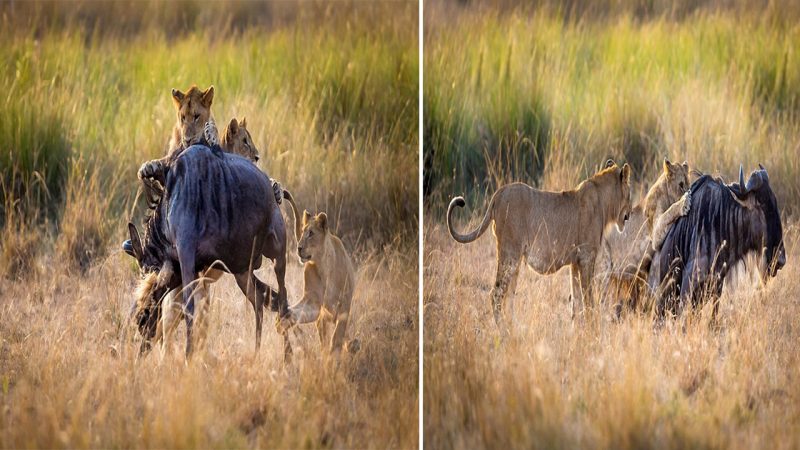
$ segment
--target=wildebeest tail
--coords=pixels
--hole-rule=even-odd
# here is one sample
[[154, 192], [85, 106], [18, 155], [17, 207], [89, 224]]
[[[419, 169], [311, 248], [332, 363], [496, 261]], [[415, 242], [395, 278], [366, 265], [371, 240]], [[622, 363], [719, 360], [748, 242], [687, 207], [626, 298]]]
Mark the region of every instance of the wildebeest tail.
[[453, 199], [448, 206], [447, 217], [447, 223], [449, 231], [454, 240], [460, 243], [469, 243], [477, 239], [485, 232], [492, 220], [492, 209], [494, 198], [494, 196], [490, 202], [482, 222], [478, 228], [466, 234], [459, 234], [454, 228], [452, 222], [452, 214], [455, 207], [465, 207], [465, 201], [463, 197], [459, 196]]
[[294, 217], [295, 235], [298, 242], [301, 239], [302, 233], [302, 221], [299, 210], [295, 202], [291, 193], [287, 190], [283, 188], [283, 197], [288, 201], [291, 206], [293, 213]]

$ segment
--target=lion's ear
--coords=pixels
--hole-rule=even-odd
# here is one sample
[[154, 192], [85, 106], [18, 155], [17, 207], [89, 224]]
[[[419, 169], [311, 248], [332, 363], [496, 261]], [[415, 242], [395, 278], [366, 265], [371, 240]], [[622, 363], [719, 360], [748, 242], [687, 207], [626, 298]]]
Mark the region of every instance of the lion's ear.
[[242, 128], [246, 128], [246, 117], [243, 117], [242, 121], [241, 121], [240, 125]]
[[669, 159], [665, 157], [663, 161], [663, 169], [664, 173], [670, 173], [672, 164], [669, 160]]
[[171, 94], [176, 107], [180, 107], [181, 102], [183, 101], [185, 97], [184, 93], [177, 89], [172, 89]]
[[206, 89], [203, 93], [201, 98], [201, 102], [205, 107], [209, 107], [212, 105], [214, 94], [214, 87], [213, 85]]
[[303, 226], [306, 226], [310, 220], [311, 220], [312, 216], [307, 210], [304, 210], [303, 215]]
[[327, 214], [324, 212], [322, 212], [317, 215], [315, 220], [322, 230], [325, 231], [327, 230]]
[[631, 170], [630, 166], [626, 163], [625, 163], [621, 170], [620, 175], [621, 182], [625, 184], [629, 184], [630, 180]]
[[228, 130], [229, 134], [234, 135], [238, 133], [239, 129], [239, 124], [236, 118], [232, 118], [228, 125]]
[[606, 161], [605, 168], [609, 168], [615, 166], [616, 164], [614, 160], [613, 159], [609, 159]]

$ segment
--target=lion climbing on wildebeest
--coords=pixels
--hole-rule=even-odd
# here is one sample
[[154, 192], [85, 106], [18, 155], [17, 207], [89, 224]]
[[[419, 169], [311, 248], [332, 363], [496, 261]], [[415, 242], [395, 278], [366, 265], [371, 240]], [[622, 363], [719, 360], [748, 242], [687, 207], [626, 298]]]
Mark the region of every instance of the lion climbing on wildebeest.
[[491, 294], [491, 304], [496, 324], [502, 328], [503, 304], [508, 293], [515, 291], [520, 262], [523, 257], [530, 267], [541, 274], [551, 274], [566, 266], [570, 266], [572, 310], [573, 317], [591, 303], [590, 286], [594, 272], [594, 266], [604, 232], [608, 226], [616, 225], [621, 231], [631, 211], [630, 188], [631, 167], [625, 163], [621, 168], [612, 160], [608, 160], [605, 167], [572, 190], [557, 192], [539, 190], [523, 183], [514, 183], [500, 187], [492, 197], [482, 222], [478, 228], [464, 235], [454, 229], [452, 215], [455, 207], [462, 207], [466, 204], [462, 197], [454, 198], [447, 209], [447, 222], [451, 236], [460, 243], [469, 243], [480, 237], [492, 222], [497, 245], [497, 275]]
[[687, 163], [674, 163], [664, 158], [661, 173], [650, 188], [642, 201], [632, 209], [629, 219], [623, 231], [609, 230], [603, 238], [601, 250], [597, 256], [596, 275], [607, 282], [607, 293], [611, 297], [617, 316], [621, 313], [623, 304], [635, 309], [644, 297], [642, 293], [646, 292], [646, 281], [637, 278], [635, 269], [643, 259], [651, 255], [648, 251], [651, 246], [659, 248], [671, 224], [678, 218], [686, 214], [691, 206], [691, 198], [686, 192], [689, 186], [689, 168]]
[[652, 266], [642, 266], [640, 276], [649, 276], [648, 282], [657, 292], [656, 314], [661, 321], [668, 311], [679, 316], [687, 305], [697, 305], [707, 299], [714, 301], [713, 315], [716, 316], [718, 303], [728, 271], [751, 253], [759, 256], [759, 269], [763, 283], [775, 275], [787, 263], [779, 208], [776, 197], [771, 188], [767, 171], [759, 164], [759, 169], [752, 172], [746, 183], [741, 165], [738, 183], [727, 184], [706, 174], [691, 185], [692, 207], [687, 215], [678, 219], [670, 229], [661, 249], [652, 261]]
[[[134, 226], [130, 226], [133, 252], [144, 271], [159, 271], [159, 278], [148, 288], [152, 292], [167, 291], [182, 287], [182, 296], [177, 296], [175, 304], [151, 308], [148, 313], [162, 316], [154, 337], [168, 343], [170, 334], [182, 315], [187, 325], [187, 356], [191, 353], [193, 345], [192, 330], [198, 304], [205, 301], [204, 283], [195, 282], [198, 274], [219, 263], [221, 268], [234, 274], [238, 285], [253, 306], [256, 317], [256, 350], [260, 347], [264, 302], [270, 301], [270, 309], [286, 314], [287, 306], [285, 282], [286, 258], [286, 230], [280, 210], [273, 194], [269, 178], [247, 159], [200, 145], [190, 147], [179, 155], [166, 175], [165, 195], [161, 197], [147, 222], [145, 240], [141, 241]], [[274, 296], [266, 284], [257, 279], [253, 272], [261, 266], [263, 257], [273, 260], [278, 289]], [[139, 323], [149, 335], [153, 322], [141, 314]], [[153, 295], [145, 296], [146, 301], [155, 300]], [[287, 340], [285, 350], [290, 351]]]

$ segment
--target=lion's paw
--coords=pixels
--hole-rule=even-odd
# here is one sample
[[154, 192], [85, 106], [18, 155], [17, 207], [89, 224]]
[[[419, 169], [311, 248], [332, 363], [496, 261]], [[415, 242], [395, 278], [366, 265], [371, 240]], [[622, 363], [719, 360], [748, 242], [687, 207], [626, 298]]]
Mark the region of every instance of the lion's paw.
[[279, 205], [282, 203], [283, 197], [283, 189], [280, 183], [272, 178], [272, 185], [274, 194], [276, 201]]
[[682, 200], [683, 204], [681, 210], [681, 216], [685, 216], [688, 214], [691, 209], [691, 201], [692, 197], [691, 195], [691, 191], [687, 191], [683, 196]]
[[158, 174], [162, 173], [164, 169], [163, 163], [159, 160], [153, 160], [144, 163], [139, 169], [138, 174], [139, 179], [149, 179], [156, 178]]

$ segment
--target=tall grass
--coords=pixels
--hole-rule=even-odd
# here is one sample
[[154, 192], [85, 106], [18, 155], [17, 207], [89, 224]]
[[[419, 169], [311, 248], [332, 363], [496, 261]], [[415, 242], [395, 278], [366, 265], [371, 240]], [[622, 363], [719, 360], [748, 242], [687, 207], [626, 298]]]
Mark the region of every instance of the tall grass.
[[[760, 162], [766, 166], [781, 206], [792, 215], [800, 208], [800, 165], [800, 68], [797, 51], [800, 46], [800, 29], [790, 20], [768, 20], [766, 16], [698, 11], [676, 20], [660, 15], [638, 18], [630, 12], [596, 19], [586, 15], [570, 21], [553, 9], [526, 10], [512, 9], [501, 12], [487, 8], [443, 8], [432, 7], [426, 10], [424, 115], [425, 191], [431, 205], [442, 207], [444, 198], [459, 192], [482, 193], [512, 179], [550, 187], [567, 187], [576, 184], [609, 156], [632, 163], [637, 181], [652, 181], [662, 157], [688, 162], [701, 170], [734, 176], [741, 162], [750, 169]], [[556, 179], [546, 174], [554, 172], [565, 177]]]
[[[43, 447], [410, 448], [417, 444], [417, 273], [416, 267], [417, 149], [417, 11], [415, 3], [311, 2], [3, 2], [0, 6], [0, 181], [3, 199], [0, 226], [0, 448]], [[353, 256], [359, 271], [347, 337], [361, 340], [359, 353], [322, 358], [314, 326], [301, 326], [292, 337], [296, 351], [292, 364], [283, 365], [281, 339], [272, 330], [273, 315], [267, 313], [262, 351], [254, 355], [254, 313], [227, 275], [213, 286], [208, 339], [188, 364], [180, 356], [160, 362], [158, 351], [140, 359], [129, 315], [138, 273], [132, 259], [119, 250], [127, 221], [140, 222], [143, 206], [138, 200], [136, 172], [142, 162], [163, 155], [176, 117], [169, 90], [194, 85], [216, 87], [213, 112], [220, 128], [233, 117], [245, 118], [261, 157], [259, 167], [291, 190], [301, 208], [328, 212], [333, 229]], [[292, 260], [286, 278], [290, 305], [300, 300], [303, 290], [302, 267]], [[269, 262], [257, 275], [275, 287]], [[173, 353], [180, 355], [185, 336], [175, 336]]]
[[800, 368], [797, 349], [798, 284], [792, 281], [798, 274], [798, 226], [786, 227], [787, 265], [772, 282], [756, 290], [745, 275], [725, 288], [716, 327], [710, 323], [711, 304], [693, 313], [671, 320], [657, 330], [650, 314], [627, 313], [618, 321], [613, 319], [612, 298], [596, 298], [595, 308], [582, 320], [571, 320], [568, 270], [545, 276], [522, 269], [515, 293], [504, 304], [511, 331], [503, 340], [494, 323], [489, 296], [495, 280], [495, 240], [488, 235], [467, 246], [453, 242], [444, 224], [432, 222], [425, 226], [424, 311], [425, 317], [423, 415], [425, 444], [433, 448], [603, 448], [626, 449], [653, 448], [796, 448], [800, 443], [796, 429], [800, 423], [799, 392], [794, 376]]
[[[0, 74], [5, 95], [0, 101], [0, 115], [7, 118], [0, 126], [0, 166], [9, 196], [24, 198], [32, 176], [43, 177], [49, 196], [34, 209], [43, 209], [55, 223], [61, 222], [70, 182], [87, 182], [70, 176], [71, 161], [80, 160], [97, 178], [98, 190], [109, 192], [108, 182], [117, 185], [104, 213], [123, 226], [138, 185], [135, 174], [142, 161], [163, 155], [175, 118], [169, 89], [216, 85], [213, 111], [221, 127], [233, 117], [245, 117], [262, 157], [260, 166], [294, 193], [302, 208], [327, 211], [338, 219], [337, 230], [349, 243], [378, 245], [398, 239], [407, 240], [415, 228], [416, 215], [417, 81], [416, 39], [413, 2], [390, 5], [342, 5], [361, 14], [332, 14], [331, 20], [312, 20], [283, 23], [272, 28], [250, 27], [237, 31], [200, 28], [168, 34], [157, 17], [138, 33], [110, 32], [113, 11], [106, 12], [103, 32], [85, 28], [85, 23], [51, 19], [67, 8], [57, 8], [48, 17], [61, 26], [42, 29], [41, 22], [32, 32], [10, 27], [0, 37], [0, 61], [5, 69]], [[297, 14], [302, 16], [307, 9], [296, 5]], [[49, 12], [47, 2], [39, 8]], [[18, 13], [20, 22], [28, 16]]]

